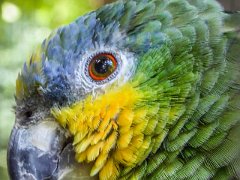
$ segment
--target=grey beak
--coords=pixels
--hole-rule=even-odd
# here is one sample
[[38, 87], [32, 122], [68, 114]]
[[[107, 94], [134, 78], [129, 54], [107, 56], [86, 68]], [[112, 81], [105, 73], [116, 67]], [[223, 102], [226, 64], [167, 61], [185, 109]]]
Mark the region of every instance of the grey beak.
[[37, 124], [27, 127], [23, 127], [16, 125], [15, 126], [12, 131], [9, 143], [8, 152], [8, 167], [10, 179], [15, 180], [22, 180], [20, 179], [29, 180], [57, 179], [56, 174], [58, 174], [58, 164], [60, 160], [60, 155], [64, 148], [66, 144], [66, 136], [63, 129], [53, 120], [44, 120]]

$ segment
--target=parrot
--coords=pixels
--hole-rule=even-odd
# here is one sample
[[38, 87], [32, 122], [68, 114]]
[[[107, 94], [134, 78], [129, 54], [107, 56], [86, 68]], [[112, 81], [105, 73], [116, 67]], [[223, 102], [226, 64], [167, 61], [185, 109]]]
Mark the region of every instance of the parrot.
[[16, 80], [15, 105], [15, 123], [10, 136], [7, 159], [10, 179], [16, 180], [21, 179], [37, 180], [44, 179], [93, 179], [108, 180], [121, 179], [200, 180], [213, 179], [220, 180], [240, 177], [240, 56], [240, 14], [236, 12], [226, 12], [217, 0], [120, 0], [103, 6], [98, 9], [80, 17], [71, 23], [54, 30], [33, 53], [23, 67]]

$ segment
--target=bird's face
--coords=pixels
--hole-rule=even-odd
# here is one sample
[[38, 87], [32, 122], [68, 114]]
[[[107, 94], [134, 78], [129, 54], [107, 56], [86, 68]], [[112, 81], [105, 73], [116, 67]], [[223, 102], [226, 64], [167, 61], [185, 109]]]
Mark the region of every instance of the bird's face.
[[[133, 114], [135, 103], [140, 99], [140, 92], [135, 88], [133, 82], [129, 83], [136, 69], [137, 61], [136, 55], [125, 47], [123, 39], [126, 35], [124, 31], [120, 32], [119, 23], [111, 23], [109, 29], [103, 25], [101, 21], [96, 17], [96, 13], [92, 13], [67, 26], [60, 29], [51, 37], [43, 43], [41, 50], [34, 55], [28, 63], [26, 63], [22, 73], [17, 80], [16, 89], [16, 121], [15, 126], [12, 132], [9, 148], [9, 164], [10, 174], [13, 179], [17, 179], [21, 177], [41, 179], [52, 177], [58, 177], [66, 171], [71, 170], [71, 166], [74, 166], [73, 158], [80, 162], [92, 163], [91, 172], [87, 171], [87, 175], [93, 176], [97, 174], [106, 166], [111, 166], [114, 168], [112, 176], [118, 174], [120, 162], [132, 166], [136, 161], [133, 147], [129, 145], [133, 135], [133, 129], [130, 128], [133, 121]], [[144, 140], [139, 131], [134, 137], [134, 141]], [[121, 154], [122, 150], [127, 148], [129, 152], [126, 157]], [[74, 146], [74, 150], [67, 144], [70, 143]], [[124, 141], [126, 136], [128, 142]], [[87, 170], [85, 166], [83, 171]]]
[[[121, 1], [77, 19], [74, 23], [56, 30], [43, 44], [41, 48], [32, 57], [30, 61], [26, 63], [16, 82], [16, 121], [9, 145], [8, 160], [11, 179], [33, 179], [58, 178], [63, 177], [75, 168], [79, 172], [78, 177], [99, 177], [103, 179], [113, 179], [137, 170], [150, 154], [156, 152], [162, 144], [169, 129], [185, 111], [185, 100], [194, 96], [192, 92], [199, 76], [193, 72], [193, 56], [187, 53], [189, 44], [183, 39], [184, 52], [179, 51], [171, 45], [171, 36], [159, 31], [161, 23], [157, 21], [147, 22], [147, 18], [138, 19], [134, 14], [138, 13], [141, 18], [141, 7], [134, 12], [130, 12], [129, 8], [136, 4], [130, 2], [124, 5]], [[178, 58], [173, 56], [178, 53]]]

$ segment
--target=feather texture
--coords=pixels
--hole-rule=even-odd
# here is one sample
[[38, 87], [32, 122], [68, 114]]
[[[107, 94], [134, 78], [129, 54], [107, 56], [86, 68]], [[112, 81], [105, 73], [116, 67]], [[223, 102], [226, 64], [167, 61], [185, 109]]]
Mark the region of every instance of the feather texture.
[[[240, 45], [239, 32], [239, 14], [226, 14], [218, 3], [212, 0], [141, 0], [124, 1], [120, 0], [78, 19], [70, 25], [61, 28], [54, 33], [43, 43], [41, 51], [42, 59], [40, 64], [35, 56], [30, 63], [26, 64], [17, 81], [17, 90], [16, 95], [19, 100], [35, 93], [40, 93], [54, 104], [51, 113], [63, 127], [68, 129], [74, 139], [74, 144], [77, 162], [93, 162], [91, 175], [99, 174], [100, 179], [202, 179], [222, 179], [239, 176], [240, 139], [240, 99], [239, 92], [240, 88], [239, 55]], [[83, 55], [88, 50], [112, 46], [121, 51], [131, 52], [137, 60], [135, 71], [127, 83], [121, 85], [116, 82], [103, 88], [103, 92], [79, 93], [84, 90], [78, 88], [75, 68]]]

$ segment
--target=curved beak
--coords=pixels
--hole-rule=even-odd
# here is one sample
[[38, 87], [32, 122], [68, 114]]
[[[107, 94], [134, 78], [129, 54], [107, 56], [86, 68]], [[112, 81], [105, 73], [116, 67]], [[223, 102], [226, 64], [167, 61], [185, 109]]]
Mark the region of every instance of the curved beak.
[[65, 129], [61, 128], [58, 124], [54, 119], [50, 119], [46, 120], [43, 120], [35, 124], [28, 125], [27, 127], [16, 124], [15, 125], [12, 131], [9, 143], [7, 160], [8, 164], [9, 177], [13, 180], [45, 180], [52, 179], [50, 180], [60, 179], [65, 180], [72, 179], [76, 179], [93, 180], [98, 179], [97, 176], [91, 177], [90, 172], [92, 165], [93, 164], [83, 163], [80, 164], [75, 161], [75, 154], [74, 150], [72, 146], [72, 141], [69, 136]]
[[26, 127], [22, 127], [16, 123], [12, 131], [9, 143], [7, 161], [8, 159], [8, 165], [9, 175], [12, 180], [26, 179], [30, 180], [47, 179], [57, 179], [59, 172], [59, 168], [58, 168], [62, 150], [63, 151], [66, 146], [67, 138], [65, 131], [53, 120], [44, 120], [40, 122], [40, 123]]

